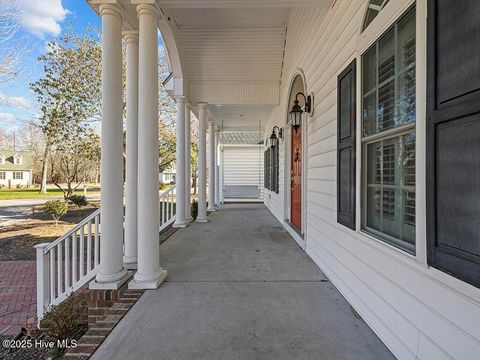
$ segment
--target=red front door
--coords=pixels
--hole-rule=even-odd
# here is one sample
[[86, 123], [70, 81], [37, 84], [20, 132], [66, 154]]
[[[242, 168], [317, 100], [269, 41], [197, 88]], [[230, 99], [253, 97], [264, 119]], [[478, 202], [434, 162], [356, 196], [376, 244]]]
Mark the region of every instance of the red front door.
[[302, 191], [301, 187], [302, 181], [302, 140], [301, 127], [296, 132], [293, 128], [291, 131], [291, 202], [291, 223], [300, 230], [301, 228], [301, 219], [302, 197], [301, 195]]

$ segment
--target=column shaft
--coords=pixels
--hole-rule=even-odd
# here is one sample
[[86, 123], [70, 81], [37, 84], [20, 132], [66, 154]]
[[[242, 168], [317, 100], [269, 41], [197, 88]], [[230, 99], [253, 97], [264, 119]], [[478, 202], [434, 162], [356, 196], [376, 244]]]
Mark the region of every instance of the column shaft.
[[138, 129], [140, 142], [139, 143], [138, 154], [139, 160], [138, 169], [138, 269], [133, 280], [129, 284], [129, 288], [152, 289], [157, 288], [165, 278], [168, 273], [159, 266], [159, 225], [160, 221], [159, 202], [159, 183], [158, 172], [159, 168], [158, 155], [158, 44], [157, 23], [158, 15], [155, 5], [137, 5], [139, 24], [139, 124]]
[[210, 120], [209, 123], [209, 163], [208, 170], [209, 168], [208, 181], [208, 211], [216, 211], [215, 204], [215, 124], [214, 120]]
[[198, 213], [196, 221], [199, 222], [207, 222], [206, 199], [206, 133], [207, 119], [206, 108], [206, 104], [203, 103], [198, 105], [199, 121], [198, 148]]
[[123, 265], [123, 155], [122, 96], [122, 36], [121, 32], [122, 16], [118, 8], [113, 5], [101, 5], [100, 10], [102, 21], [102, 42], [103, 46], [102, 59], [102, 111], [101, 134], [101, 183], [102, 187], [101, 198], [101, 232], [100, 265], [94, 282], [90, 283], [90, 288], [116, 289], [127, 280], [127, 272]]
[[192, 221], [191, 212], [191, 123], [190, 104], [186, 102], [185, 107], [185, 181], [185, 192], [186, 214], [186, 221]]
[[126, 84], [126, 111], [127, 115], [126, 124], [126, 176], [125, 199], [125, 251], [123, 259], [125, 266], [129, 269], [136, 269], [137, 265], [137, 224], [138, 170], [138, 31], [125, 32], [126, 51], [127, 59]]
[[219, 174], [219, 165], [218, 167], [219, 161], [219, 135], [218, 130], [215, 134], [215, 203], [216, 207], [220, 203], [219, 194], [220, 181]]
[[176, 143], [176, 210], [174, 227], [185, 227], [187, 223], [186, 218], [186, 190], [185, 184], [186, 180], [185, 159], [185, 97], [180, 96], [176, 98], [176, 109], [177, 113], [176, 124], [176, 132], [177, 136]]

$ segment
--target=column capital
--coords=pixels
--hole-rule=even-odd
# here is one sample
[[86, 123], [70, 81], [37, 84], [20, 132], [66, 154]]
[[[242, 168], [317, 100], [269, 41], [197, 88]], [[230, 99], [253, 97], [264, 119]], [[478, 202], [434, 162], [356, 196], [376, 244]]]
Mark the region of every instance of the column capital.
[[205, 109], [207, 107], [207, 103], [205, 102], [199, 102], [198, 104], [197, 102], [197, 107], [203, 109]]
[[127, 44], [131, 42], [137, 43], [138, 45], [139, 39], [139, 32], [136, 30], [126, 30], [128, 31], [123, 31], [122, 34]]
[[182, 95], [178, 95], [180, 96], [174, 96], [174, 98], [177, 102], [184, 103], [185, 103], [186, 99], [186, 97]]
[[100, 16], [108, 15], [112, 15], [115, 16], [121, 20], [123, 20], [125, 16], [124, 13], [123, 9], [115, 2], [103, 2], [99, 3], [99, 8]]
[[155, 16], [157, 20], [161, 18], [161, 14], [155, 2], [156, 1], [137, 0], [136, 1], [132, 1], [132, 4], [136, 4], [137, 14], [138, 18], [142, 15], [151, 15]]

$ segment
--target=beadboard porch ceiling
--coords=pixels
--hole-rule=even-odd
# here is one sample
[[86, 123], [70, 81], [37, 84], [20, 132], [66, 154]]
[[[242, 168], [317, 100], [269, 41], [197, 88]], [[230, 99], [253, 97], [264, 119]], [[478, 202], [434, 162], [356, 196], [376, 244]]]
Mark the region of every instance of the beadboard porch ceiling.
[[[162, 15], [159, 24], [169, 56], [174, 72], [169, 89], [171, 93], [186, 95], [191, 103], [208, 102], [209, 112], [215, 119], [218, 125], [231, 126], [256, 126], [259, 121], [266, 122], [274, 106], [279, 104], [280, 97], [279, 90], [283, 66], [289, 15], [296, 8], [314, 7], [319, 8], [331, 6], [332, 0], [155, 0]], [[138, 28], [135, 6], [141, 0], [118, 0], [126, 13], [126, 27]], [[241, 113], [252, 115], [240, 117]], [[238, 112], [238, 105], [243, 108]]]

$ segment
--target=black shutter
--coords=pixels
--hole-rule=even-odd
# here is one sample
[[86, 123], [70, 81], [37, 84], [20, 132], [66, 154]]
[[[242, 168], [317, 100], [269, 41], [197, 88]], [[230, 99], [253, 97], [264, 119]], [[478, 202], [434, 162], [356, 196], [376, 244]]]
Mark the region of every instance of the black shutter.
[[279, 191], [279, 144], [278, 142], [276, 147], [275, 145], [274, 154], [274, 175], [275, 177], [274, 190], [278, 195]]
[[480, 24], [480, 0], [446, 1], [428, 0], [427, 95], [427, 224], [428, 264], [476, 286], [480, 286]]
[[270, 178], [271, 180], [270, 173], [271, 166], [270, 161], [270, 148], [268, 148], [265, 152], [265, 182], [264, 187], [270, 190]]
[[355, 60], [338, 76], [337, 89], [337, 222], [352, 229], [355, 229], [355, 204], [356, 168], [355, 164], [356, 160], [355, 140], [356, 124], [356, 62]]

